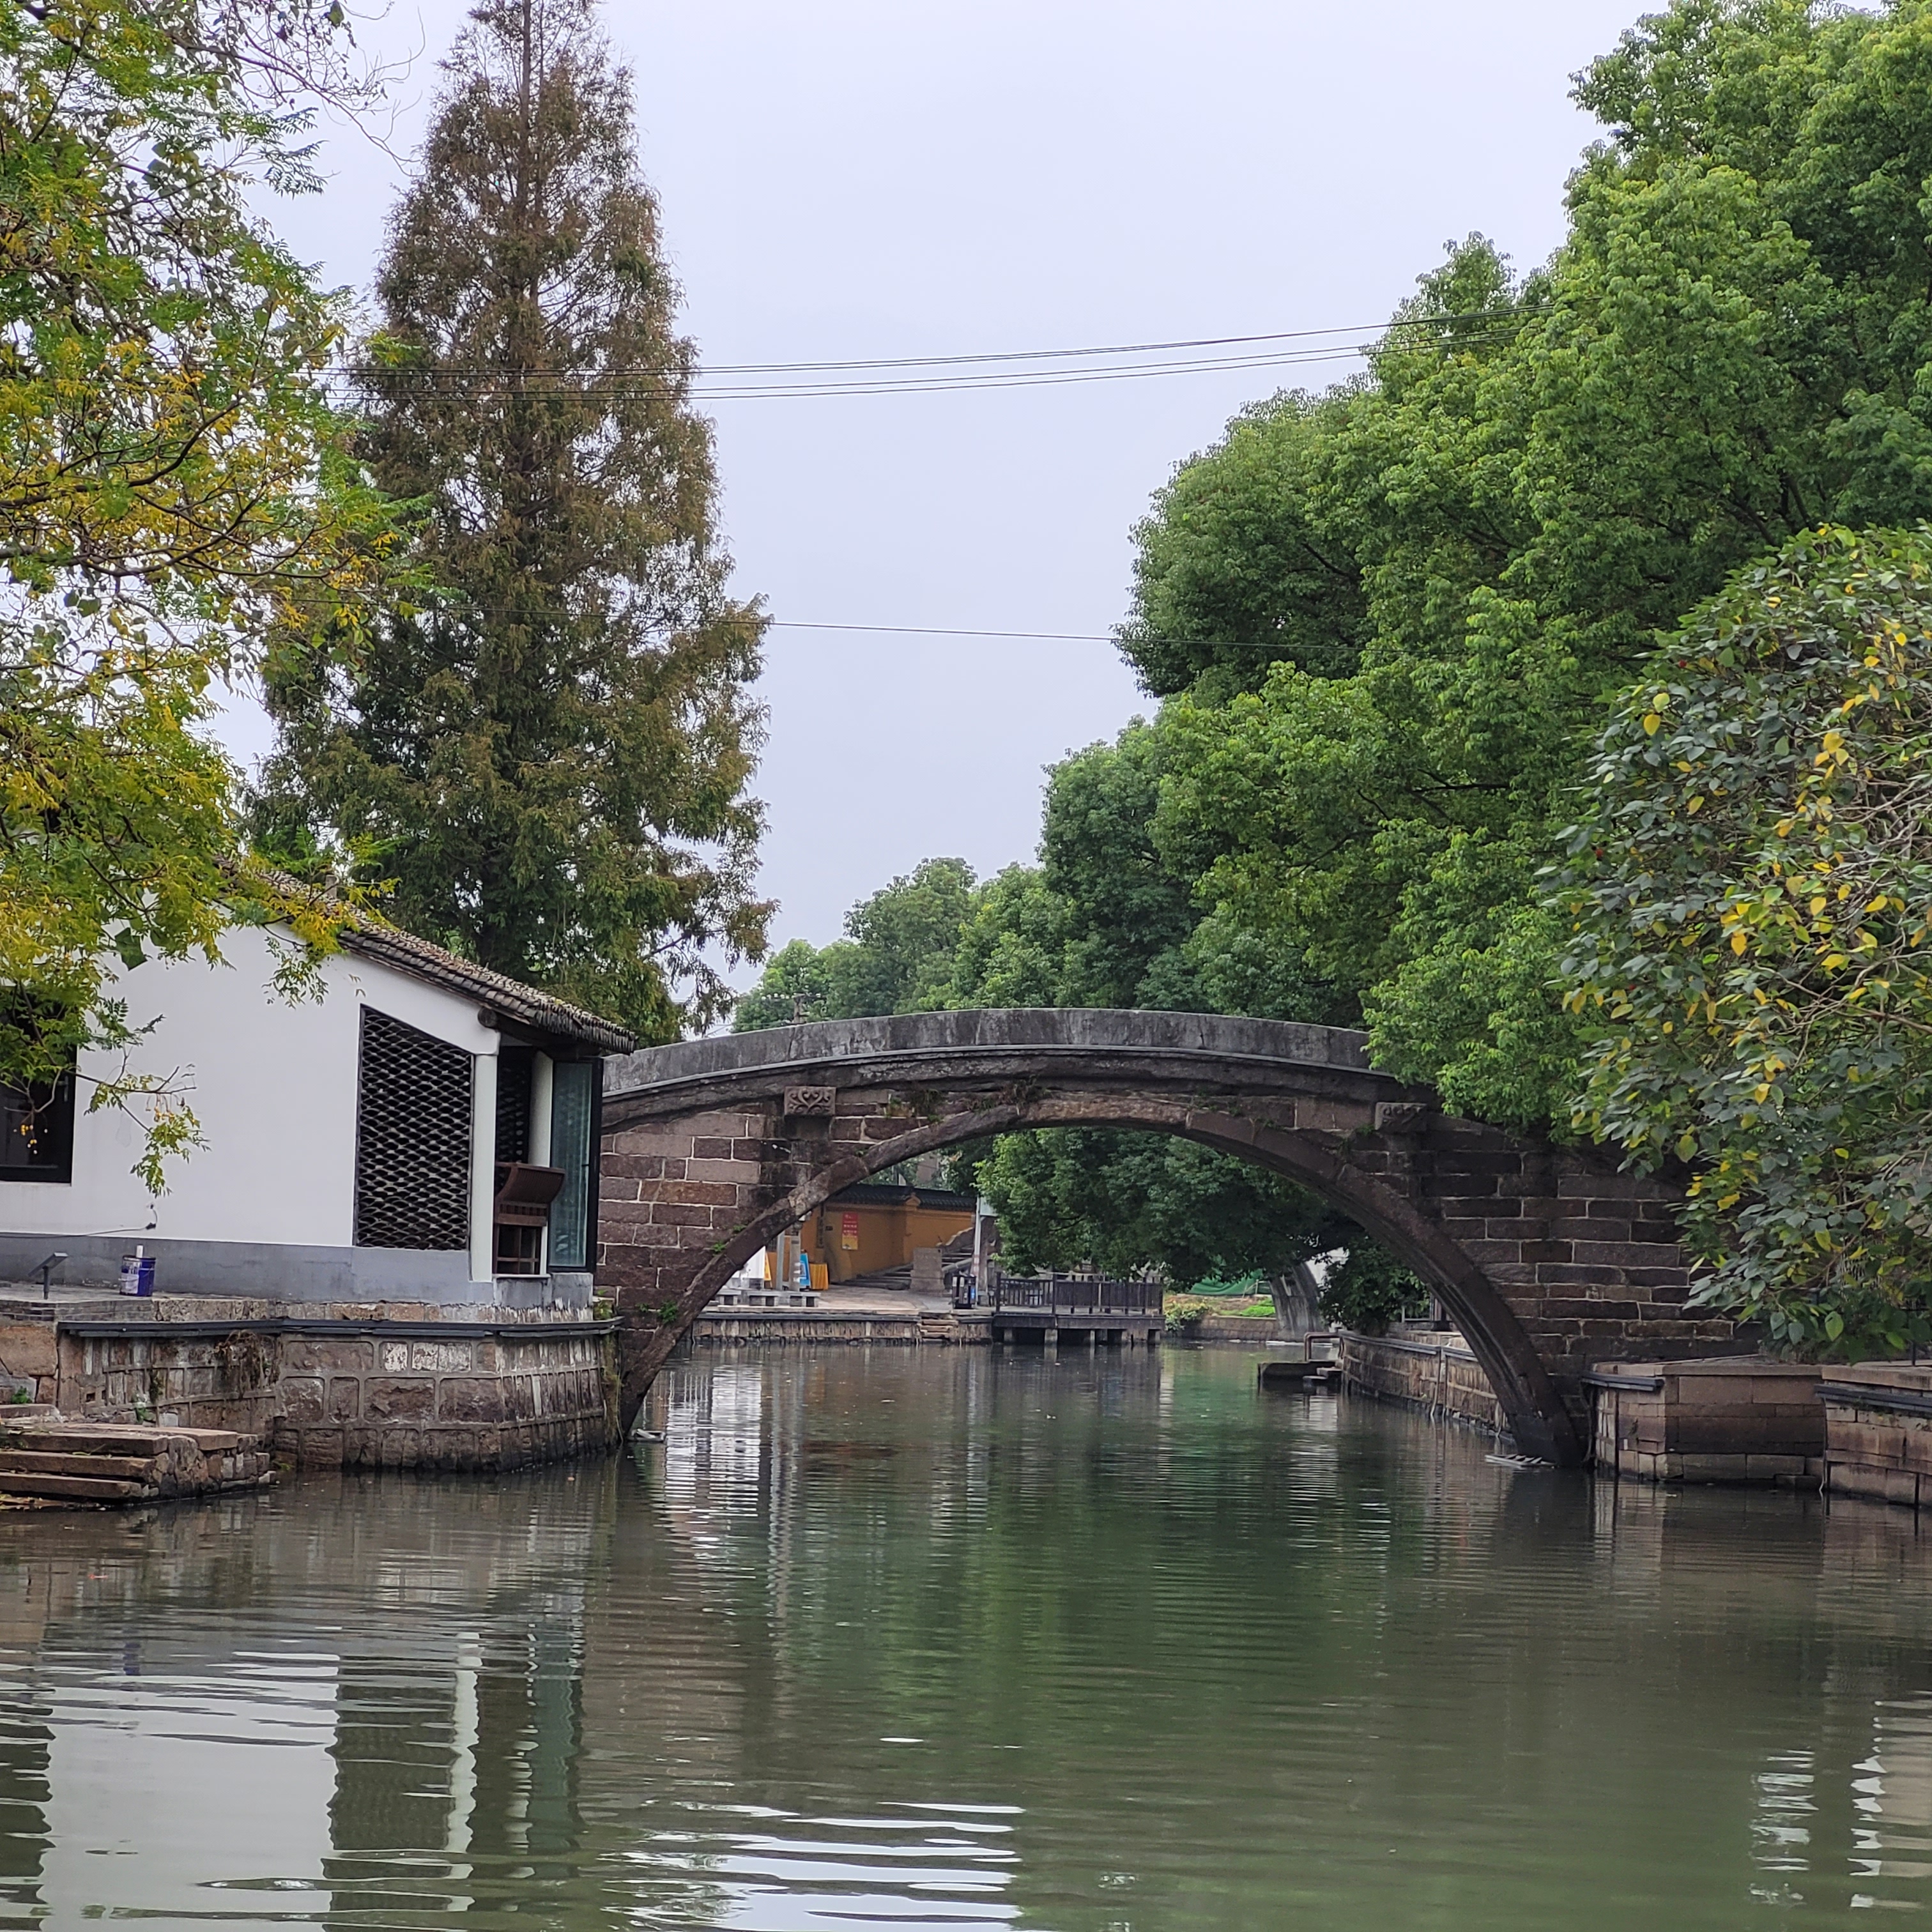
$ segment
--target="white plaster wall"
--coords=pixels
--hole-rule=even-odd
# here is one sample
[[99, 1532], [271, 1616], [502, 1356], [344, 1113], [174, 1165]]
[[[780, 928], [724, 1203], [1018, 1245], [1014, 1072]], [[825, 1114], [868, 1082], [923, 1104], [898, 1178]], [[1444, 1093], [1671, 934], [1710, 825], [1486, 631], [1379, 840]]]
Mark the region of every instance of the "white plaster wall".
[[[360, 1007], [364, 1003], [478, 1056], [494, 1057], [499, 1036], [478, 1021], [477, 1001], [353, 956], [340, 954], [323, 962], [324, 998], [291, 1005], [272, 992], [273, 958], [266, 933], [238, 928], [225, 937], [226, 962], [150, 962], [121, 977], [131, 1024], [160, 1022], [131, 1058], [135, 1069], [165, 1075], [181, 1069], [206, 1146], [169, 1164], [169, 1188], [154, 1204], [154, 1238], [347, 1247], [352, 1241], [353, 1161]], [[72, 1183], [0, 1183], [0, 1230], [61, 1235], [146, 1232], [151, 1198], [129, 1168], [140, 1152], [140, 1130], [118, 1111], [86, 1112], [91, 1088], [84, 1078], [78, 1094]], [[113, 1072], [118, 1063], [106, 1056], [87, 1056], [82, 1072]]]

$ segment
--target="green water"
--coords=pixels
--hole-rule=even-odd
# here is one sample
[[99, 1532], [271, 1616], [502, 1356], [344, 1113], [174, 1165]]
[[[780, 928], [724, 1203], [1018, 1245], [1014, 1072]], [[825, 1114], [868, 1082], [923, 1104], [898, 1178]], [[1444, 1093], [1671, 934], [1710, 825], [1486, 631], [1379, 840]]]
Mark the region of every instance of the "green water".
[[739, 1354], [676, 1365], [653, 1399], [663, 1441], [622, 1462], [490, 1482], [304, 1479], [265, 1498], [149, 1516], [13, 1516], [0, 1526], [0, 1924], [388, 1928], [731, 1928], [763, 1932], [993, 1927], [1114, 1932], [1232, 1928], [1481, 1932], [1844, 1926], [1855, 1910], [1922, 1911], [1932, 1900], [1932, 1581], [1910, 1514], [1771, 1494], [1654, 1491], [1490, 1465], [1484, 1439], [1370, 1404], [1257, 1394], [1252, 1357], [1234, 1352], [1033, 1354], [939, 1348]]

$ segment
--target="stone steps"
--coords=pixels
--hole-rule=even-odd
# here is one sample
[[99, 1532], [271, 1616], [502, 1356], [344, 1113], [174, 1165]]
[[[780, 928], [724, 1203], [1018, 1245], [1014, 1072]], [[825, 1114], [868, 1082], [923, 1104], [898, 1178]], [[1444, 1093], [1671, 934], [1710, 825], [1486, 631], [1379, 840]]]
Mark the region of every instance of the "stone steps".
[[156, 1456], [187, 1442], [204, 1456], [234, 1452], [253, 1440], [233, 1431], [172, 1428], [150, 1425], [68, 1422], [28, 1425], [17, 1430], [8, 1427], [4, 1416], [0, 1416], [0, 1446], [58, 1453]]
[[0, 1493], [83, 1503], [126, 1503], [154, 1499], [160, 1492], [155, 1486], [139, 1481], [67, 1474], [8, 1472], [0, 1474]]
[[0, 1418], [0, 1498], [14, 1498], [16, 1506], [65, 1503], [74, 1506], [99, 1506], [185, 1498], [262, 1486], [270, 1480], [269, 1456], [256, 1439], [229, 1430], [158, 1427], [152, 1425], [37, 1420], [10, 1428]]
[[63, 1453], [20, 1450], [0, 1450], [0, 1486], [4, 1486], [8, 1478], [17, 1474], [94, 1477], [144, 1483], [152, 1472], [153, 1458], [88, 1453]]

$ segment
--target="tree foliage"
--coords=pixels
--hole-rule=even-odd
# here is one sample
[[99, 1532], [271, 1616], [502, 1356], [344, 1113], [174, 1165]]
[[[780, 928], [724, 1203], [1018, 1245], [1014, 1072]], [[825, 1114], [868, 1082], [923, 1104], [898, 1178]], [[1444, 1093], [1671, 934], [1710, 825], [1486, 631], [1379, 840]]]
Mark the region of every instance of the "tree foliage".
[[[1270, 972], [1270, 962], [1192, 943], [1198, 918], [1186, 882], [1165, 870], [1152, 838], [1159, 789], [1159, 738], [1146, 726], [1133, 726], [1114, 746], [1095, 746], [1056, 767], [1048, 783], [1040, 866], [1012, 866], [980, 885], [958, 860], [930, 860], [852, 908], [844, 938], [820, 950], [795, 940], [773, 955], [757, 986], [739, 1000], [734, 1027], [744, 1030], [805, 1019], [978, 1006], [1210, 1007], [1235, 986], [1266, 1010], [1297, 1012], [1297, 988]], [[1234, 1157], [1161, 1136], [1054, 1130], [1005, 1136], [992, 1148], [966, 1150], [958, 1180], [985, 1192], [1000, 1216], [1010, 1263], [1066, 1267], [1085, 1257], [1124, 1273], [1156, 1264], [1181, 1286], [1209, 1276], [1277, 1273], [1335, 1243], [1341, 1223], [1305, 1191]]]
[[[352, 93], [322, 10], [74, 0], [32, 6], [0, 3], [0, 1079], [32, 1088], [58, 1076], [81, 1048], [130, 1048], [152, 1017], [130, 1014], [114, 973], [148, 956], [218, 958], [221, 932], [238, 919], [293, 928], [279, 976], [286, 992], [308, 987], [341, 911], [245, 858], [232, 770], [204, 735], [216, 680], [246, 674], [272, 634], [328, 616], [339, 634], [352, 635], [387, 532], [382, 511], [350, 470], [319, 377], [341, 333], [340, 308], [248, 213], [249, 183], [312, 186], [299, 148], [299, 94]], [[128, 1103], [152, 1130], [140, 1166], [158, 1188], [162, 1156], [194, 1141], [194, 1117], [164, 1076], [106, 1072], [92, 1060], [91, 1104]]]
[[[1142, 535], [1137, 609], [1123, 638], [1152, 688], [1172, 693], [1158, 728], [1168, 744], [1156, 842], [1226, 928], [1258, 934], [1328, 990], [1327, 1012], [1367, 1024], [1379, 1064], [1437, 1086], [1458, 1109], [1523, 1126], [1565, 1115], [1579, 1042], [1555, 988], [1559, 935], [1535, 892], [1604, 705], [1684, 614], [1750, 559], [1824, 519], [1904, 524], [1932, 507], [1932, 328], [1924, 182], [1932, 177], [1932, 10], [1918, 0], [1862, 14], [1784, 0], [1679, 0], [1585, 73], [1578, 93], [1609, 131], [1570, 182], [1568, 236], [1549, 265], [1522, 278], [1476, 239], [1423, 282], [1354, 388], [1251, 410], [1168, 488]], [[1260, 676], [1197, 640], [1278, 638], [1280, 658]]]
[[1306, 1190], [1264, 1169], [1185, 1141], [1157, 1135], [1079, 1129], [1004, 1136], [973, 1170], [977, 1186], [994, 1204], [1000, 1224], [1003, 1262], [1015, 1273], [1094, 1264], [1118, 1276], [1154, 1266], [1176, 1288], [1189, 1288], [1203, 1280], [1280, 1274], [1354, 1238], [1352, 1225]]
[[1602, 735], [1592, 772], [1591, 811], [1573, 831], [1556, 902], [1568, 918], [1570, 1002], [1593, 1030], [1582, 1121], [1652, 1166], [1673, 1160], [1691, 1168], [1689, 1232], [1709, 1267], [1700, 1296], [1768, 1323], [1780, 1340], [1885, 1348], [1932, 1336], [1932, 530], [1903, 534], [1809, 533], [1744, 572], [1692, 617], [1621, 699]]
[[[1521, 274], [1478, 235], [1421, 278], [1353, 382], [1322, 396], [1282, 395], [1242, 412], [1220, 442], [1178, 468], [1138, 530], [1134, 604], [1120, 639], [1160, 711], [1053, 774], [1040, 866], [1011, 869], [980, 890], [958, 955], [952, 1000], [1192, 1007], [1366, 1027], [1377, 1065], [1437, 1089], [1452, 1110], [1525, 1130], [1568, 1129], [1588, 1052], [1593, 1099], [1576, 1126], [1616, 1132], [1646, 1151], [1636, 1089], [1612, 1104], [1602, 1055], [1607, 1005], [1564, 1006], [1563, 974], [1577, 943], [1539, 881], [1562, 854], [1608, 716], [1630, 728], [1625, 692], [1689, 613], [1768, 558], [1827, 524], [1910, 528], [1932, 505], [1932, 0], [1855, 10], [1795, 0], [1674, 0], [1580, 76], [1576, 97], [1605, 130], [1569, 182], [1566, 237], [1548, 262]], [[1848, 1031], [1840, 1066], [1813, 1014], [1786, 1080], [1819, 1042], [1819, 1089], [1779, 1114], [1785, 1135], [1818, 1125], [1825, 1088], [1858, 1065], [1857, 1102], [1834, 1101], [1829, 1156], [1780, 1141], [1802, 1210], [1774, 1241], [1736, 1172], [1697, 1196], [1698, 1233], [1743, 1306], [1882, 1334], [1907, 1262], [1886, 1261], [1874, 1214], [1906, 1228], [1916, 1170], [1893, 1160], [1886, 1121], [1910, 1117], [1906, 1084], [1871, 1085], [1876, 1062]], [[1240, 1225], [1211, 1177], [1152, 1178], [1120, 1142], [1093, 1136], [1004, 1148], [986, 1172], [1051, 1252], [1153, 1222], [1161, 1190], [1200, 1183], [1193, 1212]], [[1671, 1145], [1731, 1144], [1730, 1071], [1644, 1090]], [[1814, 1156], [1846, 1181], [1836, 1206], [1806, 1192]], [[1628, 1015], [1634, 1067], [1667, 1049]], [[1590, 963], [1593, 988], [1620, 982], [1623, 959]], [[1870, 1266], [1876, 1298], [1857, 1314], [1847, 1298]], [[1719, 1112], [1700, 1128], [1694, 1089]]]
[[1319, 1297], [1319, 1310], [1324, 1320], [1368, 1334], [1383, 1334], [1394, 1322], [1424, 1315], [1430, 1302], [1429, 1286], [1376, 1243], [1358, 1235], [1349, 1241], [1345, 1256], [1327, 1273]]
[[770, 958], [756, 987], [735, 1002], [733, 1030], [746, 1031], [821, 1018], [849, 1018], [935, 1010], [945, 1005], [955, 973], [955, 955], [975, 908], [974, 873], [961, 859], [928, 860], [851, 908], [844, 921], [847, 938], [818, 950], [803, 940], [790, 941]]
[[266, 788], [265, 824], [345, 832], [374, 844], [398, 921], [488, 965], [620, 1016], [648, 1039], [713, 1019], [730, 1001], [711, 959], [760, 954], [768, 908], [750, 890], [760, 808], [745, 795], [762, 719], [745, 687], [757, 670], [763, 618], [728, 593], [728, 560], [718, 539], [710, 426], [689, 404], [693, 347], [674, 330], [678, 290], [662, 257], [655, 196], [638, 173], [628, 75], [614, 64], [586, 0], [485, 0], [446, 64], [444, 93], [417, 178], [394, 212], [378, 279], [383, 326], [365, 348], [366, 460], [382, 488], [420, 510], [415, 561], [430, 587], [414, 607], [387, 614], [369, 648], [352, 656], [290, 653], [270, 686], [282, 737]]

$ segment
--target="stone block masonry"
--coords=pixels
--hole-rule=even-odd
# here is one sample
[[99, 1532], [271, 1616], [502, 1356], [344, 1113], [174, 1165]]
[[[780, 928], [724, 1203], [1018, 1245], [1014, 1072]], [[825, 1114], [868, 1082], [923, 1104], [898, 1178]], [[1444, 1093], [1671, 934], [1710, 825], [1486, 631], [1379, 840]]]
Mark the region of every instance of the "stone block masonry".
[[1348, 1332], [1342, 1336], [1340, 1352], [1343, 1387], [1350, 1390], [1401, 1403], [1506, 1436], [1509, 1433], [1504, 1409], [1477, 1360], [1460, 1336], [1450, 1332], [1404, 1334], [1374, 1337]]
[[1921, 1509], [1932, 1506], [1932, 1366], [1897, 1363], [1866, 1363], [1824, 1368], [1819, 1390], [1824, 1422], [1825, 1486], [1832, 1493], [1863, 1497]]
[[1593, 1360], [1708, 1356], [1744, 1346], [1728, 1322], [1688, 1306], [1689, 1270], [1676, 1238], [1669, 1182], [1619, 1172], [1612, 1160], [1443, 1114], [1433, 1096], [1374, 1070], [1360, 1034], [1209, 1014], [992, 1010], [809, 1024], [654, 1048], [610, 1062], [604, 1087], [598, 1273], [621, 1313], [624, 1414], [634, 1414], [652, 1378], [730, 1274], [760, 1247], [844, 1187], [894, 1163], [1015, 1130], [1089, 1126], [1177, 1135], [1284, 1174], [1328, 1200], [1430, 1281], [1456, 1321], [1522, 1448], [1568, 1466], [1587, 1460], [1592, 1408], [1586, 1378]]
[[472, 1336], [386, 1338], [380, 1332], [337, 1337], [294, 1335], [283, 1340], [274, 1442], [299, 1466], [488, 1471], [604, 1452], [616, 1442], [608, 1334], [558, 1324], [524, 1336], [507, 1328]]
[[160, 1297], [136, 1313], [117, 1299], [52, 1306], [0, 1302], [0, 1364], [17, 1389], [76, 1419], [224, 1430], [270, 1440], [281, 1457], [302, 1466], [490, 1471], [606, 1451], [617, 1442], [612, 1324], [580, 1319], [549, 1319], [485, 1309], [441, 1310], [416, 1304], [290, 1305]]
[[1822, 1479], [1826, 1450], [1825, 1408], [1817, 1398], [1822, 1370], [1815, 1365], [1751, 1357], [1598, 1364], [1589, 1378], [1594, 1397], [1593, 1465], [1605, 1472], [1654, 1482], [1767, 1484], [1816, 1488]]

